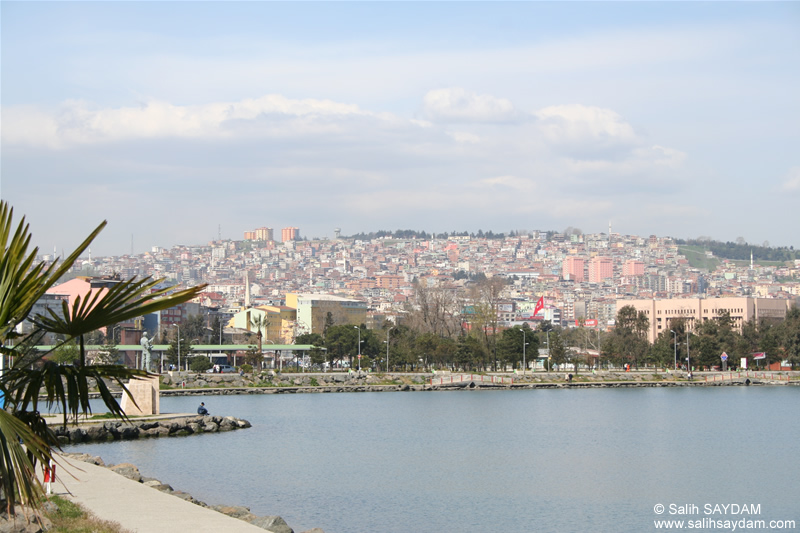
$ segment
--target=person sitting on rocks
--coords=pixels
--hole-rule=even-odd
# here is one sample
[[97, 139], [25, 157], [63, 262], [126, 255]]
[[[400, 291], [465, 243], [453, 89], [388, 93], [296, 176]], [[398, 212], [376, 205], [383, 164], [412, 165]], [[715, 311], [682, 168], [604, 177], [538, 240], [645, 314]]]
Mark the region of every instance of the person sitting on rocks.
[[197, 410], [197, 414], [205, 416], [209, 415], [209, 413], [207, 409], [205, 408], [204, 403], [205, 402], [201, 402], [201, 403]]

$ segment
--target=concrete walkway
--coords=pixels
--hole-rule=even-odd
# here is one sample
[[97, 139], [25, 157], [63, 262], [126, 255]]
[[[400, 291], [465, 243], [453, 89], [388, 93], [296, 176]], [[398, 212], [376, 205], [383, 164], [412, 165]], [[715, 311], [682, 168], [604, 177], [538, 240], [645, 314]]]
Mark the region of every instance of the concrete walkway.
[[263, 529], [243, 521], [191, 503], [124, 477], [103, 467], [60, 456], [57, 471], [57, 481], [53, 485], [53, 492], [79, 503], [99, 518], [120, 523], [123, 528], [135, 533], [172, 533], [178, 531], [189, 531], [193, 533], [265, 533]]

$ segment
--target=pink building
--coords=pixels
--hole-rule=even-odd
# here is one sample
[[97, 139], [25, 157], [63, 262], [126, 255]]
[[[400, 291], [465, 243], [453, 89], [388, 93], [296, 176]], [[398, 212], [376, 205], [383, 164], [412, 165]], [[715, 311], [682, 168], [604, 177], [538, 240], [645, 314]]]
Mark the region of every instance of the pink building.
[[664, 332], [671, 332], [673, 321], [682, 320], [690, 331], [694, 330], [697, 324], [720, 317], [725, 313], [731, 317], [734, 326], [739, 332], [745, 323], [752, 319], [758, 320], [765, 319], [777, 321], [784, 319], [791, 301], [784, 299], [741, 297], [727, 297], [723, 298], [682, 298], [642, 300], [616, 300], [617, 313], [624, 306], [631, 306], [644, 313], [648, 320], [648, 340], [652, 343]]
[[623, 276], [640, 276], [644, 274], [644, 270], [645, 266], [644, 262], [636, 260], [627, 260], [623, 265], [622, 272]]
[[597, 283], [607, 279], [613, 279], [613, 262], [611, 258], [605, 257], [595, 257], [590, 260], [588, 268], [589, 276], [589, 282]]
[[287, 227], [282, 229], [282, 242], [292, 241], [297, 239], [300, 230], [296, 227]]
[[585, 259], [578, 257], [567, 257], [564, 261], [562, 267], [562, 275], [563, 279], [573, 281], [581, 282], [585, 281], [585, 277], [584, 273], [585, 267]]

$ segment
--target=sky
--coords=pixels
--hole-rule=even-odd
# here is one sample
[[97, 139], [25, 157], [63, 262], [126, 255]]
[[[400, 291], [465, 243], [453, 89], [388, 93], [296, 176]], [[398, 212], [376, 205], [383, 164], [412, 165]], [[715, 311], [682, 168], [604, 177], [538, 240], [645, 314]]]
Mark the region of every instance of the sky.
[[91, 246], [92, 256], [142, 253], [156, 247], [205, 244], [214, 239], [242, 239], [244, 232], [260, 227], [298, 227], [303, 238], [322, 238], [381, 230], [411, 229], [431, 232], [557, 230], [575, 227], [586, 233], [605, 232], [695, 238], [800, 247], [800, 2], [14, 2], [0, 1], [0, 196], [29, 221], [35, 244], [45, 253], [71, 251], [104, 219], [109, 224]]

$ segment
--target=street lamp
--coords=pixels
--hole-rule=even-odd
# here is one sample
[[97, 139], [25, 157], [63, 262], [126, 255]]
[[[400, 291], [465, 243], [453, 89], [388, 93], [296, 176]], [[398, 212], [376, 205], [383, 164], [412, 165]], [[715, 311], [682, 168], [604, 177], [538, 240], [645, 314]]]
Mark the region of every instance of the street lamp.
[[674, 330], [670, 330], [670, 331], [674, 336], [674, 366], [673, 370], [677, 370], [677, 334]]
[[548, 374], [550, 371], [550, 361], [551, 353], [550, 355], [549, 336], [549, 328], [546, 332], [547, 346], [547, 352], [548, 370]]
[[388, 327], [387, 332], [386, 349], [386, 371], [388, 374], [389, 370], [389, 347], [390, 331], [395, 328], [393, 326], [389, 328]]
[[687, 348], [687, 371], [691, 377], [690, 351], [690, 343], [689, 341], [690, 337], [690, 333], [687, 328], [687, 342], [686, 340]]
[[520, 329], [522, 329], [523, 337], [523, 375], [525, 375], [527, 367], [526, 362], [526, 345], [527, 347], [526, 338], [526, 333], [524, 327]]
[[360, 327], [358, 326], [354, 326], [354, 328], [358, 330], [358, 369], [360, 372], [361, 368], [361, 346], [360, 331]]
[[177, 328], [177, 346], [178, 350], [177, 357], [177, 369], [180, 373], [181, 369], [180, 360], [181, 348], [180, 344], [181, 340], [180, 335], [180, 328], [178, 323], [174, 323], [176, 324], [171, 324]]

